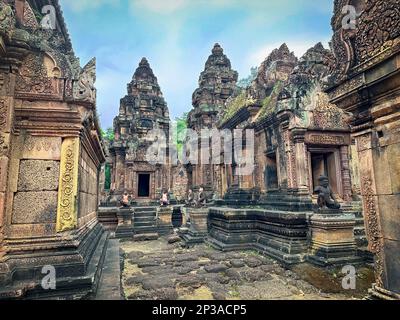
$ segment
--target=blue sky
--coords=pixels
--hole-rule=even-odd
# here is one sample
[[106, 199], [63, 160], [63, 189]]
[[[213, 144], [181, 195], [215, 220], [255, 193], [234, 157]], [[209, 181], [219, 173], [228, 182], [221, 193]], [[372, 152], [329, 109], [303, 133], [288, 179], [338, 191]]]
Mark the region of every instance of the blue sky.
[[156, 75], [169, 107], [172, 119], [191, 109], [191, 98], [201, 72], [214, 44], [220, 43], [240, 78], [248, 76], [251, 66], [258, 66], [270, 52], [284, 42], [300, 57], [308, 48], [320, 41], [326, 46], [332, 35], [330, 24], [333, 8], [333, 0], [132, 0], [60, 0], [76, 54], [80, 57], [82, 66], [93, 57], [97, 57], [97, 68], [98, 110], [103, 128], [111, 127], [113, 118], [117, 115], [119, 108], [119, 101], [126, 93], [126, 84], [130, 82], [134, 71], [142, 57], [147, 57]]

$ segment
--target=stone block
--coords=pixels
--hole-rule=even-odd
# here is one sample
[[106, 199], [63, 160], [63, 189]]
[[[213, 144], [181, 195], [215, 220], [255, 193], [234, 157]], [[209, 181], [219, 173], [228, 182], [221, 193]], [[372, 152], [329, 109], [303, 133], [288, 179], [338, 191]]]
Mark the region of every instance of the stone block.
[[6, 197], [5, 194], [6, 193], [0, 192], [0, 229], [3, 225], [4, 221], [4, 214], [5, 210], [4, 206]]
[[46, 223], [53, 223], [56, 221], [57, 207], [57, 199], [58, 195], [57, 191], [44, 191], [42, 192], [19, 192], [15, 195], [14, 199], [14, 203], [12, 217], [12, 222], [16, 224]]
[[392, 194], [392, 171], [389, 166], [389, 158], [390, 156], [387, 148], [383, 148], [374, 150], [373, 154], [374, 160], [374, 166], [376, 186], [376, 190], [377, 194]]
[[0, 160], [0, 192], [5, 192], [7, 188], [7, 184], [8, 170], [9, 159], [6, 157], [1, 157]]
[[378, 197], [379, 207], [379, 215], [382, 232], [383, 237], [394, 240], [400, 240], [400, 194], [395, 195], [383, 195]]
[[400, 194], [400, 144], [395, 144], [387, 147], [387, 157], [389, 165], [390, 174], [389, 175], [384, 177], [386, 178], [390, 177], [391, 182], [392, 186], [392, 193], [396, 194]]
[[310, 219], [310, 226], [312, 235], [310, 253], [307, 259], [312, 263], [321, 266], [342, 265], [356, 263], [360, 263], [361, 259], [357, 257], [355, 237], [354, 236], [355, 216], [351, 214], [315, 214]]
[[395, 294], [400, 294], [400, 271], [399, 267], [400, 263], [400, 251], [399, 249], [400, 245], [400, 241], [398, 240], [384, 239], [383, 242], [384, 252], [385, 256], [384, 256], [386, 271], [385, 287], [391, 291], [397, 293]]
[[27, 136], [24, 142], [22, 158], [24, 159], [47, 160], [61, 160], [61, 149], [62, 139], [58, 137], [39, 137]]
[[55, 191], [58, 189], [60, 164], [58, 161], [29, 160], [28, 160], [20, 160], [20, 165], [18, 181], [18, 191]]

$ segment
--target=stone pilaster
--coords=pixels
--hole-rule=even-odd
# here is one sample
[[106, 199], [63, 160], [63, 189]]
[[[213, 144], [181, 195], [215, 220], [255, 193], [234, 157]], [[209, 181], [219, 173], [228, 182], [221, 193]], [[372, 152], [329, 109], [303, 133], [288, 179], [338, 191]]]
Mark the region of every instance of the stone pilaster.
[[57, 222], [56, 225], [57, 232], [62, 232], [75, 229], [77, 227], [78, 219], [78, 211], [77, 213], [78, 205], [77, 200], [78, 192], [78, 174], [79, 166], [80, 144], [79, 138], [65, 138], [62, 144], [60, 170], [59, 186], [58, 195]]
[[309, 195], [308, 179], [307, 154], [304, 136], [306, 132], [306, 129], [296, 129], [292, 131], [292, 135], [294, 143], [294, 147], [290, 155], [291, 159], [291, 163], [294, 169], [295, 167], [297, 186], [297, 191], [299, 195]]
[[343, 200], [346, 202], [350, 202], [352, 199], [352, 186], [350, 170], [349, 156], [350, 148], [347, 146], [341, 146], [340, 148], [341, 168], [343, 192]]
[[11, 73], [1, 71], [0, 74], [0, 262], [5, 253], [3, 246], [3, 242], [5, 235], [5, 226], [7, 218], [6, 215], [7, 199], [11, 199], [8, 196], [8, 185], [11, 143], [11, 136], [13, 129], [14, 107], [14, 99], [15, 75]]

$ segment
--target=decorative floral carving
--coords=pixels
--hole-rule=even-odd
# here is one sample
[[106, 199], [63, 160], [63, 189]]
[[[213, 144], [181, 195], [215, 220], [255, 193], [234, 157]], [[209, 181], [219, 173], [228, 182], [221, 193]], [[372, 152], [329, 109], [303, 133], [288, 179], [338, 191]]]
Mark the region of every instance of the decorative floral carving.
[[59, 196], [57, 216], [57, 232], [61, 232], [73, 229], [77, 226], [77, 211], [76, 200], [78, 188], [78, 170], [79, 148], [79, 139], [66, 139], [63, 143], [62, 149], [61, 169], [59, 187]]
[[331, 79], [332, 83], [337, 83], [345, 79], [348, 74], [361, 71], [382, 60], [399, 48], [395, 41], [400, 35], [400, 0], [366, 0], [363, 7], [357, 8], [360, 15], [357, 20], [355, 30], [346, 30], [342, 28], [341, 20], [343, 19], [342, 9], [345, 5], [349, 4], [349, 0], [335, 0], [335, 12], [332, 21], [332, 26], [334, 30], [334, 35], [332, 39], [332, 46], [334, 50], [337, 62], [333, 75]]
[[366, 1], [366, 6], [357, 24], [357, 30], [354, 43], [357, 62], [361, 63], [365, 60], [390, 47], [391, 43], [387, 43], [387, 42], [400, 36], [400, 1], [396, 0], [386, 1], [388, 0], [376, 1]]
[[75, 82], [73, 89], [73, 97], [77, 100], [89, 102], [94, 104], [96, 101], [96, 90], [94, 84], [96, 80], [96, 60], [94, 57], [82, 70], [80, 74], [77, 82]]
[[3, 99], [0, 99], [0, 130], [4, 130], [7, 120], [7, 115], [8, 109], [6, 103], [7, 102]]
[[23, 20], [22, 24], [26, 27], [36, 30], [39, 26], [39, 25], [36, 18], [34, 13], [28, 2], [29, 1], [25, 1], [24, 6], [23, 16]]
[[361, 187], [363, 196], [364, 206], [364, 213], [366, 220], [366, 229], [368, 237], [370, 250], [374, 253], [376, 257], [375, 261], [376, 279], [378, 286], [383, 287], [382, 276], [383, 278], [383, 260], [382, 253], [381, 232], [379, 223], [378, 218], [377, 209], [371, 176], [371, 172], [366, 173], [361, 176]]
[[25, 143], [27, 151], [31, 151], [35, 150], [39, 152], [43, 150], [44, 151], [49, 152], [50, 150], [54, 152], [58, 149], [58, 145], [53, 142], [46, 140], [39, 140], [32, 137], [28, 137]]
[[349, 129], [349, 128], [346, 122], [347, 117], [343, 111], [334, 105], [330, 103], [327, 95], [323, 93], [319, 93], [316, 102], [316, 106], [313, 112], [314, 118], [314, 127], [324, 129], [330, 128]]
[[30, 54], [24, 60], [16, 79], [16, 87], [17, 97], [26, 96], [33, 97], [37, 96], [41, 97], [45, 96], [48, 98], [54, 97], [55, 98], [61, 98], [62, 94], [61, 82], [57, 79], [48, 77], [47, 72], [43, 64], [43, 54]]

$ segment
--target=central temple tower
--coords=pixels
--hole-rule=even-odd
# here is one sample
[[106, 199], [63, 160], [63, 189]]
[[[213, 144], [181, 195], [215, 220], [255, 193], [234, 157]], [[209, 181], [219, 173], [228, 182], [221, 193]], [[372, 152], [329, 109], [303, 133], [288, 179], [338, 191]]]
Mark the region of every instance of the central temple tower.
[[[127, 95], [121, 99], [119, 113], [114, 120], [114, 130], [115, 138], [110, 147], [110, 154], [112, 162], [112, 177], [111, 192], [118, 197], [126, 191], [136, 200], [158, 200], [163, 189], [168, 190], [170, 186], [170, 172], [167, 156], [164, 163], [155, 165], [149, 163], [146, 159], [147, 150], [154, 141], [153, 137], [149, 136], [149, 132], [154, 129], [159, 129], [163, 131], [168, 142], [169, 124], [170, 120], [169, 111], [156, 77], [147, 60], [143, 58], [135, 72], [132, 80], [127, 86]], [[166, 155], [169, 150], [164, 150]]]

